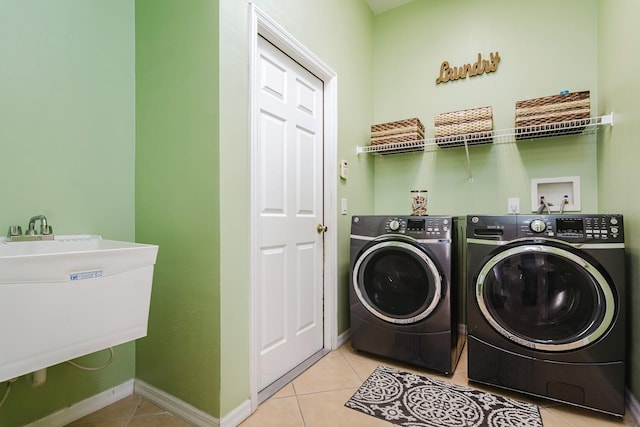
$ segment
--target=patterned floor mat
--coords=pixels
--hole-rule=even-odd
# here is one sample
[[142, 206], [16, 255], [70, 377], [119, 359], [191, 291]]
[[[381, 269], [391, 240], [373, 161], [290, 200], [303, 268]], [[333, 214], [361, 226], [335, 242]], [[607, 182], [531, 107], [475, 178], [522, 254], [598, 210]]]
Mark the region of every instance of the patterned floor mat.
[[420, 427], [542, 427], [540, 412], [537, 405], [525, 403], [453, 384], [383, 366], [379, 366], [345, 405], [345, 406], [400, 426]]

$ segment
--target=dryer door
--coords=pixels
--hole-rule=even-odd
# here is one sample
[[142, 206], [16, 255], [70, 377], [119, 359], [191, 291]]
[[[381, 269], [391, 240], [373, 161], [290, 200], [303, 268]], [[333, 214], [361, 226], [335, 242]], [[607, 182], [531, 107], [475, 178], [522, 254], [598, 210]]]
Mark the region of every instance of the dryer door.
[[414, 242], [398, 240], [386, 240], [375, 243], [364, 250], [355, 260], [352, 279], [354, 290], [361, 303], [374, 315], [383, 320], [397, 324], [408, 324], [417, 322], [429, 316], [437, 306], [442, 294], [442, 277], [435, 263], [426, 251]]
[[611, 285], [596, 267], [577, 252], [573, 252], [558, 247], [532, 243], [513, 247], [502, 251], [488, 260], [479, 273], [475, 286], [476, 301], [485, 319], [501, 334], [510, 340], [526, 347], [555, 352], [581, 348], [599, 339], [612, 325], [616, 312], [616, 297]]

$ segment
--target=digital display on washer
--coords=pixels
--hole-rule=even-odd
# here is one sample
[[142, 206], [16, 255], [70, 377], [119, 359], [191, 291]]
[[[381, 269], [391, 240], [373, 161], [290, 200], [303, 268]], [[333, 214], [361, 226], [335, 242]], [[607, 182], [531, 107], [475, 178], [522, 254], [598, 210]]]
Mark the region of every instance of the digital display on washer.
[[407, 221], [407, 228], [408, 230], [419, 231], [424, 231], [425, 229], [425, 220], [423, 219], [413, 219], [409, 218]]
[[584, 231], [584, 224], [582, 219], [570, 218], [558, 218], [556, 221], [556, 232], [559, 234], [582, 234]]

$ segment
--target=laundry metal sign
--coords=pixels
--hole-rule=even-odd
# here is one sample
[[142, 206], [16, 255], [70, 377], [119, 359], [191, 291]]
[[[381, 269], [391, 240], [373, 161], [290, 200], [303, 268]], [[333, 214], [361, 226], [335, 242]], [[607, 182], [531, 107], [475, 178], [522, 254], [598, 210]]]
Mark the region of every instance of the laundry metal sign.
[[468, 76], [473, 77], [481, 75], [485, 73], [496, 72], [500, 58], [498, 51], [489, 54], [489, 59], [483, 59], [482, 54], [478, 52], [477, 60], [473, 63], [469, 63], [458, 67], [450, 65], [448, 61], [441, 62], [440, 73], [435, 83], [438, 84], [465, 78]]

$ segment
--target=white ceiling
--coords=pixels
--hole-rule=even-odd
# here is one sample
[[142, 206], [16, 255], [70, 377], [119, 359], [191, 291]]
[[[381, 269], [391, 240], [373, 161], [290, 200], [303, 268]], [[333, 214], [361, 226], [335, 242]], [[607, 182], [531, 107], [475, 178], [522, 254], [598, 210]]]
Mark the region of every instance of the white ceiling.
[[378, 14], [410, 2], [414, 0], [365, 0], [374, 14]]

